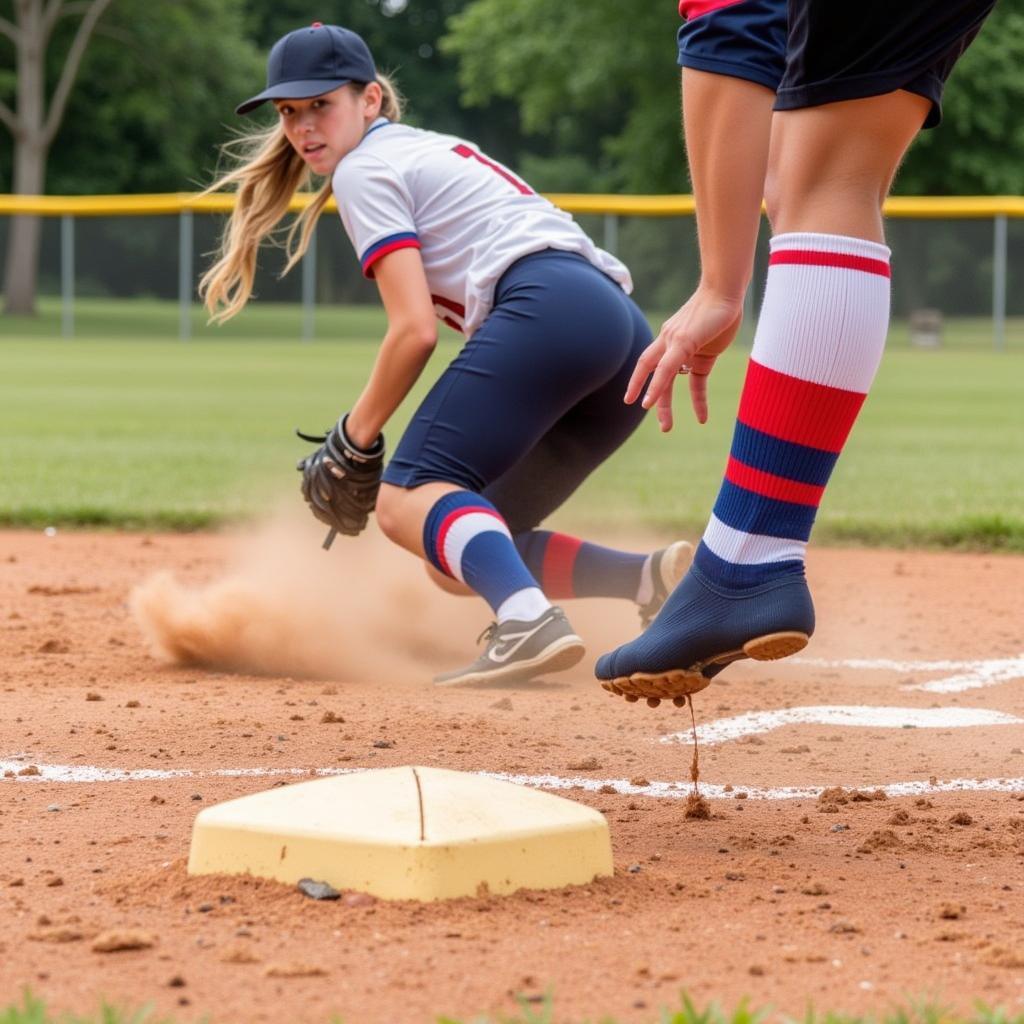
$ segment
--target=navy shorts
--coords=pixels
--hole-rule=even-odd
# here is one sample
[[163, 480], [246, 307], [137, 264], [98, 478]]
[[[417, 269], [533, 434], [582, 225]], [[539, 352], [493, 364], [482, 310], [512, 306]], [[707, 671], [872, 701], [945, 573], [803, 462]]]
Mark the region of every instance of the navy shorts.
[[384, 482], [406, 489], [441, 480], [487, 496], [504, 516], [513, 534], [535, 528], [573, 493], [588, 475], [626, 441], [644, 416], [639, 404], [625, 405], [622, 398], [638, 357], [651, 340], [651, 331], [641, 311], [619, 286], [581, 256], [549, 249], [517, 260], [495, 286], [495, 307], [430, 390], [413, 417], [383, 475]]
[[941, 101], [945, 81], [994, 6], [995, 0], [862, 0], [857, 4], [826, 0], [682, 0], [681, 11], [692, 15], [679, 31], [679, 65], [750, 80], [777, 91], [776, 110], [790, 110], [904, 90], [929, 98], [932, 107], [923, 127], [933, 127], [941, 121]]

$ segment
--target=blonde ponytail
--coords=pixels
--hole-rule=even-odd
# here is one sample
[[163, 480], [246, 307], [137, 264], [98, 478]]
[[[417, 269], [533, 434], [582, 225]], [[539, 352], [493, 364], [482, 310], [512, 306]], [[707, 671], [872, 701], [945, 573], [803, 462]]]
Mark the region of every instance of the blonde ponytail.
[[380, 115], [393, 122], [400, 122], [404, 109], [404, 99], [394, 83], [388, 75], [378, 72], [377, 79], [382, 91], [382, 99]]
[[[279, 223], [284, 217], [296, 192], [310, 184], [313, 176], [302, 158], [289, 143], [280, 123], [266, 130], [241, 136], [223, 147], [223, 151], [237, 165], [206, 188], [202, 196], [233, 187], [237, 194], [236, 203], [221, 237], [217, 261], [200, 278], [199, 291], [213, 322], [223, 323], [239, 313], [251, 297], [260, 245], [268, 238], [272, 239]], [[288, 259], [281, 275], [287, 274], [301, 259], [309, 247], [319, 217], [333, 193], [329, 177], [309, 204], [304, 207], [288, 229], [283, 244]], [[403, 107], [402, 95], [386, 75], [377, 74], [382, 93], [380, 115], [392, 121], [400, 121]]]

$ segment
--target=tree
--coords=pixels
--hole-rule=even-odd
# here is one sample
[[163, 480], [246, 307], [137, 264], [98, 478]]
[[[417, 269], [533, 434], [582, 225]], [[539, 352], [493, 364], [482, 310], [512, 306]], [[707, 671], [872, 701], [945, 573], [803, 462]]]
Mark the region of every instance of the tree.
[[954, 70], [945, 91], [943, 124], [937, 129], [920, 134], [897, 178], [897, 191], [906, 194], [1024, 194], [1024, 76], [1020, 75], [1024, 59], [1024, 0], [1001, 0], [978, 36]]
[[[675, 62], [675, 33], [679, 23], [672, 3], [623, 3], [619, 0], [593, 0], [585, 4], [560, 4], [542, 0], [474, 0], [450, 20], [444, 47], [459, 58], [464, 102], [481, 107], [501, 97], [516, 103], [533, 152], [550, 154], [546, 159], [534, 155], [529, 162], [531, 182], [542, 189], [614, 190], [672, 192], [685, 191], [686, 183], [679, 139], [679, 74]], [[567, 153], [583, 159], [567, 161]]]
[[[619, 0], [592, 0], [585, 4], [561, 4], [543, 0], [473, 0], [451, 19], [446, 47], [459, 58], [464, 101], [480, 106], [501, 97], [515, 102], [535, 152], [552, 142], [562, 158], [549, 164], [553, 178], [537, 178], [538, 186], [554, 190], [580, 187], [580, 164], [566, 159], [569, 153], [589, 160], [592, 191], [621, 189], [644, 192], [675, 192], [687, 189], [679, 130], [678, 70], [674, 59], [673, 33], [679, 23], [672, 3], [623, 3]], [[901, 192], [952, 194], [1024, 191], [1024, 79], [1024, 0], [1001, 0], [948, 83], [943, 127], [923, 133], [909, 155], [896, 185]]]
[[[0, 17], [0, 32], [14, 44], [16, 55], [16, 103], [15, 110], [0, 100], [0, 119], [14, 140], [13, 189], [16, 194], [41, 194], [44, 190], [47, 154], [61, 124], [86, 48], [98, 22], [112, 0], [14, 0], [14, 21]], [[39, 218], [34, 216], [13, 217], [8, 243], [5, 280], [6, 313], [33, 313], [40, 233]], [[81, 17], [62, 62], [55, 85], [47, 100], [45, 75], [47, 52], [59, 20], [80, 13]]]
[[[467, 6], [468, 0], [367, 0], [356, 5], [349, 0], [319, 0], [315, 16], [323, 22], [341, 24], [361, 34], [370, 47], [380, 70], [393, 76], [408, 102], [407, 120], [414, 125], [469, 138], [500, 159], [512, 162], [524, 137], [519, 129], [519, 106], [512, 100], [493, 96], [486, 109], [461, 103], [456, 55], [443, 50], [440, 43], [450, 19]], [[247, 6], [251, 36], [266, 53], [277, 38], [310, 22], [311, 15], [308, 0], [250, 0]]]
[[[91, 36], [56, 139], [46, 156], [44, 181], [30, 191], [64, 194], [89, 194], [191, 190], [211, 181], [220, 146], [230, 134], [226, 124], [238, 125], [232, 107], [262, 84], [265, 57], [248, 37], [246, 0], [177, 0], [173, 3], [153, 3], [149, 0], [115, 0]], [[82, 282], [103, 291], [150, 290], [139, 278], [153, 263], [151, 251], [162, 243], [161, 234], [126, 221], [105, 231], [113, 265], [86, 264], [79, 276]], [[46, 82], [58, 81], [70, 41], [72, 25], [67, 19], [56, 26], [47, 55]], [[15, 261], [31, 271], [33, 295], [37, 260], [34, 254], [8, 246], [7, 272]], [[5, 148], [0, 148], [0, 192], [13, 176]], [[0, 100], [14, 93], [14, 81], [5, 82], [0, 72]]]

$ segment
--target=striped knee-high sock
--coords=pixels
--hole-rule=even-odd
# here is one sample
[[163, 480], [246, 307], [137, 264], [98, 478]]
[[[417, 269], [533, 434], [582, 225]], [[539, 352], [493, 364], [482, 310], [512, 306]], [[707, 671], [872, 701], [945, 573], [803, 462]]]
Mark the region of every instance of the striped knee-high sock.
[[732, 587], [753, 587], [790, 572], [802, 572], [805, 550], [824, 489], [873, 380], [882, 355], [888, 326], [890, 283], [889, 248], [878, 243], [842, 236], [793, 232], [772, 238], [767, 287], [746, 377], [725, 478], [707, 528], [693, 563], [709, 579]]
[[499, 622], [510, 620], [532, 621], [551, 606], [517, 551], [506, 523], [493, 504], [479, 494], [467, 491], [456, 491], [445, 495], [431, 508], [424, 523], [423, 542], [427, 558], [439, 571], [466, 584], [482, 596], [491, 605]]
[[540, 530], [518, 533], [513, 539], [526, 565], [548, 597], [557, 600], [587, 597], [618, 597], [636, 601], [641, 599], [645, 574], [651, 590], [649, 567], [650, 556], [603, 547], [566, 534]]

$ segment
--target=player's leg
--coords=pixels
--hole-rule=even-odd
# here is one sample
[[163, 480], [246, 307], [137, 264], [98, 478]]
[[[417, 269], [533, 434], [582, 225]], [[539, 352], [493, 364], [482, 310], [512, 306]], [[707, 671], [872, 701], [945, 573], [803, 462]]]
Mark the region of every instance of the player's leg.
[[651, 330], [639, 307], [622, 295], [633, 323], [631, 344], [620, 368], [609, 380], [567, 412], [523, 459], [484, 491], [506, 517], [522, 557], [548, 597], [557, 601], [575, 598], [599, 597], [627, 599], [637, 604], [643, 626], [648, 623], [685, 572], [692, 557], [693, 546], [682, 540], [653, 552], [636, 552], [603, 546], [568, 534], [536, 528], [569, 498], [593, 472], [627, 441], [642, 421], [644, 410], [637, 405], [627, 406], [621, 401], [633, 367], [651, 338]]
[[644, 636], [598, 661], [597, 674], [617, 692], [654, 697], [698, 690], [728, 662], [746, 656], [769, 660], [802, 649], [814, 627], [813, 607], [804, 576], [804, 553], [822, 494], [871, 384], [882, 353], [888, 323], [889, 283], [888, 249], [881, 243], [881, 204], [907, 146], [933, 110], [938, 98], [904, 90], [777, 113], [773, 131], [768, 190], [774, 229], [768, 281], [725, 479], [691, 570]]
[[553, 610], [517, 551], [501, 513], [482, 492], [532, 449], [566, 411], [607, 381], [627, 358], [629, 319], [615, 294], [617, 287], [580, 257], [542, 252], [519, 262], [502, 277], [495, 309], [441, 377], [417, 411], [385, 473], [377, 510], [381, 527], [390, 538], [429, 561], [436, 570], [466, 584], [490, 601], [498, 623], [480, 663], [446, 681], [473, 681], [564, 667], [582, 657], [582, 645], [558, 608]]

